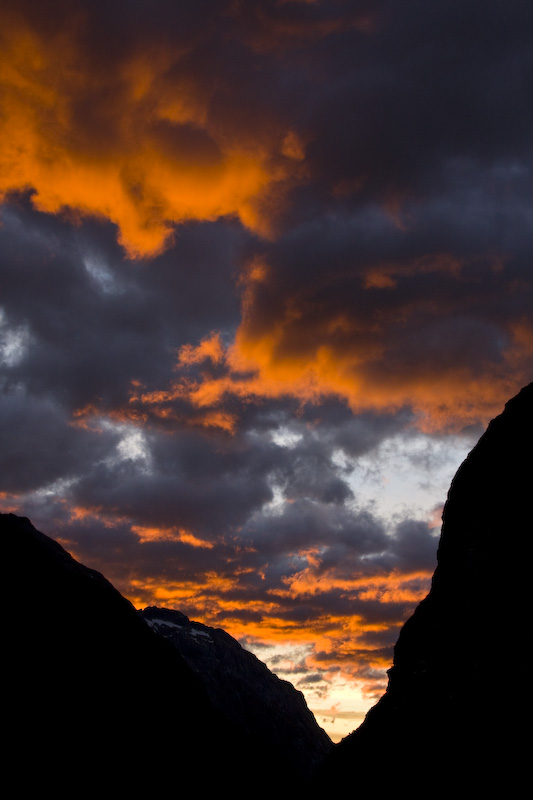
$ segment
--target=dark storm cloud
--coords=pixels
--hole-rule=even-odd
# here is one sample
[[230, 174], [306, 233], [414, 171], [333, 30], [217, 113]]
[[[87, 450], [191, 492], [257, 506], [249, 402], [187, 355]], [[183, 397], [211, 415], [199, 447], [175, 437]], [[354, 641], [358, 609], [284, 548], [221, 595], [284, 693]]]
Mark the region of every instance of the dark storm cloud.
[[[457, 192], [441, 196], [438, 201], [408, 205], [405, 229], [384, 221], [381, 227], [363, 229], [357, 215], [316, 218], [316, 225], [304, 225], [270, 248], [267, 257], [268, 268], [264, 280], [251, 286], [241, 339], [254, 345], [265, 343], [267, 355], [260, 365], [297, 361], [319, 369], [319, 354], [326, 346], [336, 360], [337, 378], [331, 376], [331, 391], [341, 391], [342, 375], [353, 376], [354, 391], [343, 389], [353, 405], [426, 404], [430, 412], [441, 402], [449, 406], [462, 404], [460, 382], [466, 378], [476, 384], [479, 398], [492, 402], [490, 382], [502, 384], [508, 393], [528, 379], [531, 360], [529, 317], [531, 298], [530, 266], [531, 234], [525, 221], [531, 211], [528, 197], [518, 212], [515, 198], [498, 179], [493, 197], [481, 199], [466, 192], [458, 203]], [[357, 393], [358, 381], [364, 388]]]
[[[267, 269], [264, 278], [252, 286], [241, 338], [247, 343], [269, 342], [271, 362], [296, 359], [314, 368], [318, 349], [328, 347], [357, 385], [358, 377], [374, 396], [353, 398], [354, 405], [418, 402], [435, 415], [439, 401], [448, 408], [468, 406], [459, 389], [465, 377], [493, 409], [496, 402], [489, 384], [499, 382], [503, 398], [527, 380], [532, 357], [516, 321], [527, 318], [530, 305], [529, 259], [531, 236], [527, 223], [531, 205], [531, 122], [527, 99], [531, 93], [530, 42], [533, 21], [530, 7], [520, 2], [504, 9], [496, 4], [452, 3], [438, 7], [417, 3], [374, 5], [375, 24], [364, 33], [351, 29], [326, 37], [293, 59], [314, 82], [312, 95], [298, 99], [300, 129], [306, 142], [306, 189], [296, 189], [284, 237], [262, 250]], [[417, 395], [421, 381], [426, 383], [426, 398]], [[472, 423], [465, 409], [463, 422]]]
[[[156, 385], [161, 374], [171, 373], [178, 349], [214, 320], [229, 331], [236, 323], [233, 277], [234, 259], [239, 240], [236, 230], [216, 225], [185, 227], [174, 248], [148, 265], [121, 261], [109, 228], [86, 225], [74, 230], [67, 224], [19, 205], [4, 209], [2, 230], [2, 294], [6, 331], [25, 330], [19, 351], [3, 364], [3, 433], [4, 491], [23, 493], [24, 512], [54, 527], [70, 524], [69, 542], [90, 561], [95, 559], [122, 581], [130, 574], [180, 576], [225, 570], [233, 539], [257, 551], [242, 563], [256, 571], [267, 567], [273, 587], [299, 564], [294, 561], [296, 550], [328, 541], [330, 561], [343, 556], [343, 547], [359, 544], [366, 551], [384, 537], [381, 526], [367, 517], [361, 524], [344, 504], [354, 496], [342, 467], [331, 459], [341, 445], [351, 453], [365, 453], [398, 427], [394, 418], [369, 415], [355, 420], [345, 407], [332, 401], [320, 409], [309, 407], [296, 419], [278, 402], [243, 408], [241, 425], [236, 435], [189, 431], [184, 424], [144, 426], [142, 442], [147, 458], [120, 456], [120, 444], [131, 429], [131, 420], [119, 416], [128, 401], [131, 378]], [[218, 546], [208, 551], [170, 540], [142, 544], [130, 526], [191, 529], [199, 537]], [[59, 495], [69, 507], [89, 514], [90, 523], [70, 517], [52, 495], [31, 498], [27, 493], [63, 481]], [[262, 517], [262, 507], [273, 499], [274, 486], [293, 502], [280, 517]], [[289, 448], [275, 443], [271, 434], [286, 426], [295, 441]], [[95, 418], [76, 417], [76, 411], [95, 404]], [[213, 280], [205, 280], [215, 260], [217, 270]], [[264, 589], [256, 579], [253, 591], [257, 595]], [[105, 525], [97, 516], [108, 515]]]
[[[162, 528], [175, 526], [190, 529], [209, 541], [222, 539], [227, 535], [257, 549], [256, 563], [263, 563], [266, 554], [281, 548], [284, 554], [313, 543], [358, 539], [366, 548], [375, 547], [380, 528], [368, 514], [354, 521], [353, 510], [344, 504], [354, 498], [344, 470], [334, 461], [335, 445], [308, 431], [291, 447], [280, 446], [268, 435], [259, 436], [245, 431], [232, 435], [183, 430], [166, 433], [154, 429], [151, 433], [146, 430], [144, 441], [148, 460], [101, 461], [83, 475], [71, 490], [72, 502], [83, 507], [95, 508], [102, 504], [119, 518], [128, 517], [143, 525]], [[275, 490], [282, 491], [283, 502], [289, 501], [283, 514], [264, 514], [264, 506], [275, 500]]]
[[233, 282], [234, 258], [242, 236], [231, 226], [211, 225], [207, 231], [193, 225], [185, 231], [174, 249], [150, 264], [124, 261], [106, 226], [71, 229], [68, 224], [24, 208], [3, 208], [0, 233], [1, 303], [8, 326], [25, 329], [30, 342], [17, 360], [5, 369], [6, 379], [15, 384], [22, 382], [32, 391], [62, 396], [70, 410], [92, 403], [108, 410], [127, 404], [131, 380], [158, 385], [166, 378], [180, 346], [213, 325], [230, 331], [238, 322], [238, 303]]
[[[385, 515], [365, 499], [352, 472], [365, 456], [370, 471], [383, 454], [379, 446], [395, 438], [418, 473], [437, 471], [448, 428], [476, 432], [530, 376], [533, 353], [531, 257], [533, 92], [533, 8], [529, 2], [301, 2], [121, 2], [51, 2], [39, 7], [23, 0], [0, 11], [1, 51], [0, 190], [3, 200], [0, 234], [0, 352], [1, 502], [24, 514], [108, 577], [138, 604], [163, 603], [257, 639], [306, 638], [316, 648], [302, 686], [325, 672], [351, 671], [370, 686], [380, 684], [399, 626], [427, 589], [438, 545], [431, 523], [406, 509], [400, 518]], [[432, 432], [431, 452], [407, 449], [419, 425]]]
[[446, 179], [447, 164], [458, 158], [486, 164], [529, 157], [532, 122], [527, 100], [531, 92], [531, 37], [533, 14], [529, 3], [519, 1], [508, 4], [453, 1], [439, 5], [417, 1], [400, 4], [389, 2], [372, 4], [375, 22], [370, 35], [357, 37], [345, 30], [334, 43], [332, 39], [322, 41], [314, 56], [320, 101], [313, 106], [312, 127], [317, 130], [310, 153], [326, 182], [348, 190], [352, 179], [361, 182], [364, 199], [398, 195], [434, 193]]
[[[4, 457], [8, 474], [5, 490], [24, 492], [58, 480], [73, 482], [65, 492], [74, 507], [105, 509], [117, 519], [126, 518], [142, 526], [183, 526], [210, 540], [245, 526], [258, 514], [251, 541], [268, 551], [279, 541], [284, 551], [312, 540], [319, 523], [321, 537], [341, 537], [354, 524], [344, 503], [354, 496], [342, 467], [331, 459], [338, 448], [360, 455], [373, 447], [400, 424], [394, 418], [370, 416], [356, 419], [341, 405], [331, 402], [320, 409], [309, 407], [296, 419], [276, 402], [243, 408], [240, 434], [232, 436], [187, 431], [184, 425], [145, 427], [142, 435], [149, 463], [116, 456], [131, 420], [121, 417], [133, 379], [156, 385], [160, 375], [170, 373], [179, 348], [214, 320], [228, 331], [236, 324], [233, 266], [239, 238], [233, 229], [214, 225], [185, 227], [174, 248], [148, 265], [122, 261], [106, 227], [84, 226], [73, 231], [69, 225], [21, 206], [4, 209], [2, 230], [2, 295], [7, 331], [22, 328], [28, 334], [15, 358], [3, 364], [4, 396]], [[271, 500], [276, 486], [294, 503], [281, 519], [261, 520], [261, 508]], [[270, 436], [287, 424], [297, 440], [290, 448], [276, 444]], [[94, 404], [95, 420], [76, 417], [76, 412]], [[23, 469], [30, 452], [37, 455], [31, 469]], [[328, 516], [330, 505], [339, 505], [338, 518]], [[204, 278], [212, 268], [216, 259], [214, 280]]]
[[27, 395], [21, 388], [1, 394], [0, 399], [0, 435], [2, 443], [0, 454], [0, 468], [2, 475], [2, 490], [9, 492], [26, 492], [48, 486], [61, 479], [74, 477], [91, 467], [94, 462], [103, 458], [116, 447], [119, 437], [116, 433], [110, 432], [95, 436], [82, 429], [74, 429], [66, 424], [65, 410], [49, 399]]

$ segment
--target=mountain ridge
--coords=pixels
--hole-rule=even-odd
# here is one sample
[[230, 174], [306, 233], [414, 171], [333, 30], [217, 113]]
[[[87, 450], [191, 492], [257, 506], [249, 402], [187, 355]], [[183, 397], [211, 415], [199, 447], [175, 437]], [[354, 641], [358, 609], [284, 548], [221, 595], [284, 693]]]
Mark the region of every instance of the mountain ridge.
[[[233, 796], [247, 796], [260, 775], [260, 782], [253, 790], [253, 796], [265, 796], [282, 782], [288, 788], [305, 779], [331, 743], [290, 683], [279, 681], [263, 664], [261, 686], [249, 687], [248, 706], [255, 691], [260, 696], [255, 705], [257, 713], [248, 726], [228, 709], [237, 696], [230, 680], [219, 669], [217, 698], [213, 702], [212, 681], [205, 680], [205, 664], [184, 657], [172, 638], [154, 631], [149, 622], [150, 611], [138, 612], [102, 574], [79, 563], [60, 544], [37, 530], [27, 518], [0, 513], [0, 548], [8, 568], [3, 587], [8, 601], [16, 597], [16, 613], [7, 616], [2, 627], [6, 654], [4, 676], [13, 702], [4, 713], [4, 726], [11, 733], [3, 753], [3, 768], [24, 790], [37, 791], [42, 781], [60, 794], [71, 794], [83, 779], [84, 790], [98, 791], [103, 784], [134, 796], [168, 789], [165, 771], [154, 770], [150, 750], [159, 763], [200, 776], [202, 790], [218, 791], [221, 785], [230, 785]], [[283, 683], [284, 705], [304, 721], [284, 719], [273, 708], [270, 715], [285, 732], [276, 738], [275, 727], [264, 725], [269, 698], [269, 684]], [[156, 617], [177, 620], [224, 641], [222, 650], [230, 645], [248, 660], [261, 663], [227, 634], [190, 621], [178, 612], [156, 609]], [[303, 757], [286, 731], [304, 731]], [[30, 772], [25, 768], [28, 758], [34, 766]], [[225, 692], [228, 702], [219, 702]], [[230, 778], [237, 769], [238, 779]]]
[[289, 682], [272, 673], [265, 664], [223, 629], [217, 629], [191, 620], [179, 611], [149, 606], [139, 612], [144, 620], [173, 644], [187, 663], [200, 677], [208, 695], [215, 706], [249, 736], [258, 737], [265, 748], [275, 746], [280, 758], [284, 757], [296, 767], [299, 775], [307, 778], [325, 757], [332, 744], [326, 733], [319, 727], [302, 694]]
[[[387, 690], [357, 730], [333, 747], [315, 777], [314, 788], [344, 791], [357, 779], [358, 789], [386, 797], [405, 784], [413, 797], [425, 797], [428, 791], [440, 797], [462, 788], [477, 796], [498, 790], [506, 797], [514, 796], [511, 787], [525, 778], [524, 739], [522, 721], [524, 695], [509, 700], [507, 695], [516, 678], [508, 641], [514, 646], [522, 640], [530, 619], [528, 542], [523, 532], [530, 530], [531, 454], [533, 450], [533, 382], [505, 404], [503, 412], [492, 421], [453, 477], [445, 505], [436, 566], [429, 593], [402, 627], [394, 651]], [[493, 699], [496, 688], [502, 694], [496, 704]]]

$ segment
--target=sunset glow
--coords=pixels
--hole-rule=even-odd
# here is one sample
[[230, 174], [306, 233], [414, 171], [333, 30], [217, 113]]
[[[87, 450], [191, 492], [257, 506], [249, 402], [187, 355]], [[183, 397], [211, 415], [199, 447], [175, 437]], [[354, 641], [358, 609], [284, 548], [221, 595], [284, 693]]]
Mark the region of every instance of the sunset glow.
[[59, 541], [79, 560], [103, 573], [135, 606], [166, 605], [208, 625], [223, 628], [301, 690], [331, 734], [357, 723], [384, 690], [399, 629], [428, 591], [436, 562], [441, 513], [453, 475], [488, 423], [533, 375], [531, 131], [524, 105], [531, 83], [524, 4], [412, 3], [259, 0], [253, 3], [218, 0], [195, 3], [52, 0], [40, 8], [29, 0], [6, 1], [0, 11], [0, 403], [3, 470], [0, 509], [30, 517], [36, 527]]

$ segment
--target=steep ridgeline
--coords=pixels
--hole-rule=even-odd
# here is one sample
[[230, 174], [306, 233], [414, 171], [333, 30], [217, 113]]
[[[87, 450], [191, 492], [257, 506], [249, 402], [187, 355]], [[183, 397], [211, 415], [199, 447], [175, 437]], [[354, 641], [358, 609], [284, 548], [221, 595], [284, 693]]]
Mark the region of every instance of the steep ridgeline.
[[429, 594], [404, 626], [396, 645], [386, 693], [368, 715], [361, 727], [333, 748], [312, 784], [315, 789], [351, 796], [387, 797], [404, 793], [418, 798], [454, 796], [515, 798], [524, 795], [521, 785], [530, 762], [524, 751], [530, 735], [523, 727], [529, 723], [529, 692], [524, 686], [523, 660], [530, 629], [530, 543], [532, 524], [533, 383], [506, 404], [504, 412], [489, 424], [488, 429], [456, 473], [444, 509], [437, 567]]
[[[304, 777], [299, 764], [282, 758], [277, 743], [253, 735], [234, 718], [230, 718], [210, 701], [203, 681], [169, 641], [154, 630], [102, 575], [78, 563], [57, 543], [36, 530], [28, 520], [11, 514], [0, 514], [0, 549], [3, 559], [4, 606], [3, 635], [3, 729], [8, 739], [2, 743], [2, 773], [5, 786], [13, 780], [17, 796], [40, 796], [48, 791], [57, 796], [77, 797], [106, 790], [118, 797], [156, 796], [171, 790], [174, 796], [228, 792], [234, 797], [269, 797], [280, 784], [289, 787]], [[223, 692], [223, 675], [218, 676]]]
[[254, 655], [244, 649], [237, 641], [224, 631], [193, 622], [180, 612], [150, 607], [140, 613], [153, 629], [173, 643], [186, 662], [198, 675], [215, 707], [253, 740], [259, 742], [262, 752], [270, 750], [274, 759], [279, 762], [286, 761], [287, 770], [295, 770], [300, 776], [308, 776], [325, 757], [332, 744], [326, 733], [318, 726], [303, 697], [289, 682], [279, 679]]

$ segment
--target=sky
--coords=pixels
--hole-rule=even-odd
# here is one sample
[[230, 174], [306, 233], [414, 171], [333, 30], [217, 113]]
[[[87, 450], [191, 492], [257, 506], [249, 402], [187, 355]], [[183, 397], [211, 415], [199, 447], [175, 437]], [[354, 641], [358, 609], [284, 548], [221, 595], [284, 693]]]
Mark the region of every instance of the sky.
[[533, 5], [527, 0], [388, 0], [149, 0], [2, 0], [0, 15], [0, 509], [28, 516], [37, 528], [61, 542], [79, 561], [102, 572], [137, 607], [166, 606], [233, 635], [300, 691], [334, 741], [353, 730], [384, 690], [399, 629], [428, 590], [435, 565], [442, 511], [451, 478], [488, 423], [533, 375], [533, 158]]

